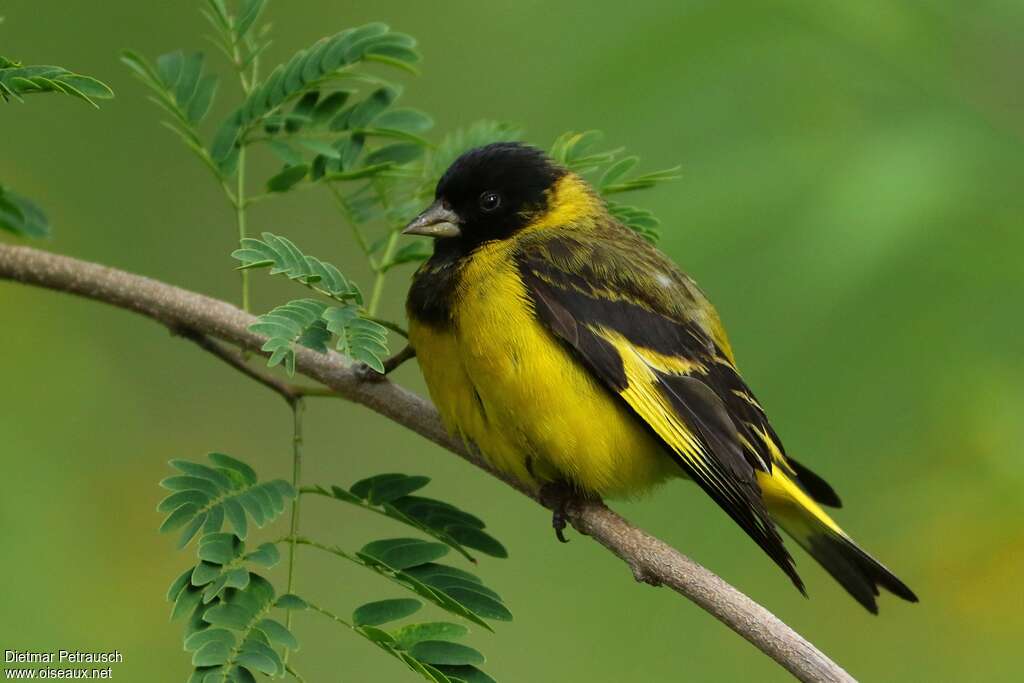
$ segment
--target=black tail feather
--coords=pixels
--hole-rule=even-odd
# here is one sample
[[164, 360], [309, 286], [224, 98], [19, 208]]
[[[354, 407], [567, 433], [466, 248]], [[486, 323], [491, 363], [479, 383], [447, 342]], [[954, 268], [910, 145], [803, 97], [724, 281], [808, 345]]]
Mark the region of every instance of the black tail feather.
[[879, 594], [879, 586], [903, 599], [912, 602], [917, 602], [918, 598], [911, 590], [891, 572], [848, 538], [830, 532], [811, 535], [805, 539], [797, 539], [808, 551], [855, 599], [873, 614], [878, 614], [876, 598]]
[[796, 481], [805, 492], [819, 504], [841, 509], [842, 504], [838, 495], [831, 486], [825, 480], [802, 464], [787, 456], [786, 460], [796, 474]]

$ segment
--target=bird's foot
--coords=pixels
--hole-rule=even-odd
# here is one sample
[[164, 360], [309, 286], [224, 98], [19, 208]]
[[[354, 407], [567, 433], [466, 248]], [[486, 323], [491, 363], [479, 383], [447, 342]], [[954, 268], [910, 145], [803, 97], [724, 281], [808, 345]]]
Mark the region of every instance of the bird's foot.
[[568, 525], [567, 507], [575, 500], [575, 493], [570, 486], [563, 482], [555, 482], [543, 485], [539, 493], [540, 501], [552, 510], [552, 526], [555, 531], [556, 538], [563, 543], [569, 542], [564, 533]]

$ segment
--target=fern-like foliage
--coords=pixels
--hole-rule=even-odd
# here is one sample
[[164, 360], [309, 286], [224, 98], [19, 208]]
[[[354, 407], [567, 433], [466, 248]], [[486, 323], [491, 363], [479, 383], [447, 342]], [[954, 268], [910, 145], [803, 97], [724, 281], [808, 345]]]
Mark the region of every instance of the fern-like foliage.
[[[474, 574], [439, 561], [460, 543], [437, 531], [444, 516], [449, 531], [453, 524], [482, 529], [484, 522], [448, 503], [410, 495], [427, 484], [426, 478], [392, 473], [361, 480], [347, 490], [333, 487], [338, 493], [319, 488], [303, 489], [373, 510], [445, 542], [406, 537], [377, 539], [352, 552], [305, 538], [291, 537], [249, 546], [250, 520], [260, 526], [276, 520], [294, 489], [282, 480], [260, 483], [256, 472], [242, 461], [217, 453], [208, 455], [209, 464], [180, 460], [170, 462], [179, 473], [160, 483], [174, 492], [159, 505], [160, 512], [169, 512], [163, 530], [188, 526], [180, 547], [197, 534], [197, 562], [175, 578], [166, 595], [172, 604], [172, 619], [186, 619], [183, 640], [185, 650], [191, 653], [193, 670], [189, 683], [252, 682], [259, 676], [280, 677], [290, 671], [285, 653], [299, 649], [299, 642], [278, 610], [320, 612], [381, 649], [426, 680], [436, 683], [485, 682], [494, 680], [479, 668], [486, 660], [479, 651], [457, 641], [470, 631], [465, 625], [444, 621], [408, 621], [428, 603], [460, 619], [491, 630], [488, 620], [509, 620], [511, 614], [498, 595]], [[280, 543], [313, 546], [390, 580], [416, 597], [376, 599], [355, 607], [347, 620], [292, 593], [280, 594], [261, 572], [280, 562]], [[420, 519], [434, 518], [435, 522], [423, 523], [397, 510], [412, 506], [434, 511], [418, 513]], [[488, 535], [488, 549], [501, 548], [493, 555], [506, 555], [500, 543]], [[220, 529], [226, 518], [232, 530]]]
[[283, 363], [289, 374], [294, 374], [296, 344], [322, 352], [326, 351], [329, 342], [336, 338], [335, 349], [356, 361], [363, 362], [379, 372], [384, 372], [383, 358], [388, 356], [387, 329], [378, 323], [363, 316], [363, 299], [359, 288], [332, 265], [304, 253], [289, 239], [264, 232], [261, 240], [250, 238], [242, 240], [241, 247], [231, 255], [242, 263], [239, 269], [269, 268], [271, 274], [281, 274], [342, 305], [331, 305], [311, 299], [293, 300], [259, 317], [249, 329], [268, 337], [261, 350], [271, 354], [267, 364], [272, 367]]
[[361, 480], [347, 489], [337, 486], [326, 487], [320, 486], [312, 487], [306, 491], [328, 497], [376, 512], [414, 528], [446, 544], [472, 562], [477, 562], [468, 550], [477, 550], [493, 557], [505, 558], [509, 555], [501, 543], [485, 531], [486, 525], [480, 518], [445, 502], [431, 498], [412, 495], [427, 485], [431, 479], [424, 476], [411, 476], [399, 473], [387, 473]]
[[277, 518], [285, 510], [285, 502], [295, 497], [296, 493], [288, 482], [280, 479], [260, 483], [254, 470], [243, 462], [221, 453], [210, 453], [210, 465], [181, 460], [173, 460], [169, 463], [181, 473], [162, 480], [159, 485], [173, 492], [158, 505], [159, 512], [169, 513], [159, 530], [163, 533], [182, 529], [177, 546], [183, 549], [201, 529], [204, 534], [220, 532], [226, 518], [240, 539], [247, 538], [250, 519], [257, 527], [261, 527]]
[[[268, 117], [276, 115], [285, 104], [299, 99], [312, 92], [319, 92], [325, 85], [344, 80], [364, 80], [353, 68], [361, 62], [377, 61], [406, 69], [420, 59], [414, 48], [415, 40], [405, 34], [392, 32], [386, 24], [374, 23], [353, 29], [348, 29], [328, 38], [324, 38], [307, 49], [296, 52], [289, 61], [274, 68], [264, 81], [249, 94], [246, 99], [220, 126], [210, 148], [212, 157], [223, 165], [230, 162], [250, 132], [266, 125]], [[287, 120], [297, 124], [303, 119], [293, 111]], [[271, 129], [280, 125], [280, 116], [269, 122]], [[388, 90], [377, 90], [370, 100], [377, 94]]]
[[664, 182], [679, 179], [680, 166], [636, 175], [632, 173], [639, 162], [638, 156], [622, 156], [624, 149], [598, 150], [594, 149], [603, 137], [601, 131], [592, 130], [581, 133], [569, 132], [562, 135], [552, 145], [550, 152], [553, 159], [575, 172], [585, 176], [593, 176], [595, 187], [605, 200], [611, 215], [652, 242], [656, 242], [660, 235], [658, 230], [659, 222], [650, 211], [610, 200], [608, 196], [650, 188]]
[[258, 24], [267, 4], [267, 0], [241, 0], [237, 4], [237, 12], [231, 12], [225, 0], [206, 0], [200, 11], [216, 32], [210, 39], [229, 61], [235, 63], [238, 69], [247, 69], [271, 43], [268, 37], [270, 26]]
[[241, 262], [239, 269], [250, 269], [269, 268], [271, 275], [281, 274], [341, 303], [362, 303], [362, 295], [358, 287], [343, 276], [336, 267], [304, 253], [292, 242], [284, 237], [264, 232], [261, 239], [248, 238], [241, 240], [241, 248], [232, 253], [232, 257]]
[[327, 351], [327, 343], [333, 335], [327, 329], [327, 323], [322, 317], [328, 305], [311, 299], [300, 299], [291, 301], [276, 308], [258, 318], [257, 322], [250, 326], [250, 330], [269, 337], [261, 349], [270, 354], [267, 367], [273, 367], [283, 363], [289, 375], [294, 375], [295, 367], [295, 345], [302, 345], [322, 353]]
[[[252, 681], [256, 672], [277, 676], [285, 675], [285, 666], [274, 646], [296, 649], [298, 642], [286, 627], [270, 615], [275, 607], [289, 608], [304, 607], [304, 602], [293, 596], [276, 597], [272, 584], [252, 568], [270, 568], [279, 562], [280, 554], [274, 543], [262, 543], [247, 553], [245, 538], [250, 534], [250, 521], [260, 528], [278, 518], [296, 493], [283, 479], [260, 483], [254, 469], [241, 461], [221, 453], [210, 453], [209, 464], [173, 459], [170, 464], [181, 473], [163, 480], [160, 485], [173, 492], [159, 504], [158, 511], [169, 513], [160, 530], [165, 532], [184, 527], [177, 546], [183, 547], [198, 534], [198, 563], [181, 574], [167, 591], [174, 619], [188, 616], [184, 637], [185, 650], [193, 653], [194, 672], [190, 680], [196, 683]], [[233, 531], [220, 531], [226, 519]]]
[[278, 597], [271, 582], [258, 574], [250, 573], [244, 588], [229, 587], [213, 602], [203, 603], [204, 590], [191, 584], [191, 574], [185, 573], [172, 585], [171, 592], [178, 591], [175, 600], [175, 617], [179, 611], [179, 604], [192, 609], [184, 634], [184, 649], [192, 654], [193, 671], [188, 683], [218, 683], [255, 681], [258, 673], [273, 677], [283, 677], [286, 671], [283, 658], [276, 648], [298, 649], [299, 642], [292, 632], [274, 616], [274, 609], [299, 610], [306, 608], [306, 602], [291, 593]]
[[[7, 102], [11, 100], [24, 101], [24, 96], [45, 93], [63, 93], [86, 102], [98, 108], [95, 100], [113, 98], [113, 93], [109, 86], [92, 77], [78, 74], [58, 66], [25, 65], [13, 59], [0, 56], [0, 100]], [[50, 236], [50, 225], [45, 213], [36, 203], [0, 184], [0, 229], [21, 237], [37, 238]]]
[[45, 93], [63, 93], [86, 102], [98, 108], [97, 100], [113, 98], [113, 92], [108, 85], [92, 77], [73, 72], [63, 67], [48, 65], [25, 65], [15, 60], [0, 55], [0, 100], [7, 101], [14, 100], [23, 101], [24, 96]]
[[206, 116], [213, 104], [218, 86], [218, 75], [205, 71], [205, 55], [201, 52], [185, 53], [179, 50], [159, 56], [154, 65], [141, 55], [128, 49], [121, 52], [121, 60], [150, 91], [149, 99], [163, 109], [171, 118], [162, 124], [173, 132], [206, 164], [218, 175], [221, 171], [212, 161], [205, 149], [197, 128]]

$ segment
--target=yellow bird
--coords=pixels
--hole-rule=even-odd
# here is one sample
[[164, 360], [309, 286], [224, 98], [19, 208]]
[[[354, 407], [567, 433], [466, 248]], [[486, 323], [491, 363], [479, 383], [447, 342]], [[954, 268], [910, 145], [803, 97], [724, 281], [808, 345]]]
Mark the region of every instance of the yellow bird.
[[[581, 177], [554, 163], [538, 149], [516, 143], [497, 143], [469, 151], [454, 162], [436, 186], [436, 201], [409, 224], [404, 233], [435, 237], [434, 254], [416, 271], [407, 301], [410, 338], [432, 397], [449, 432], [475, 444], [492, 464], [537, 489], [549, 484], [567, 486], [582, 495], [629, 496], [677, 475], [694, 480], [786, 573], [802, 593], [804, 586], [776, 529], [776, 523], [810, 553], [858, 601], [874, 614], [880, 586], [909, 601], [918, 600], [908, 587], [846, 535], [821, 506], [840, 506], [839, 497], [824, 480], [788, 456], [758, 401], [738, 373], [733, 353], [716, 311], [696, 284], [653, 246], [610, 216], [602, 200]], [[565, 517], [556, 512], [553, 520], [560, 539]]]

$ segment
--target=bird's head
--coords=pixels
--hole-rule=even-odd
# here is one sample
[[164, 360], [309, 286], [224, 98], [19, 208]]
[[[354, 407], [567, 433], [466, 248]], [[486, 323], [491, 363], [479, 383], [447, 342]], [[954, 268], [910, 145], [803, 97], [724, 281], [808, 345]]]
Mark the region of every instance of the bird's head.
[[460, 156], [447, 170], [437, 185], [434, 202], [405, 228], [404, 234], [427, 236], [468, 247], [488, 241], [506, 238], [550, 211], [555, 187], [568, 172], [556, 164], [540, 150], [520, 143], [502, 142], [473, 149]]

